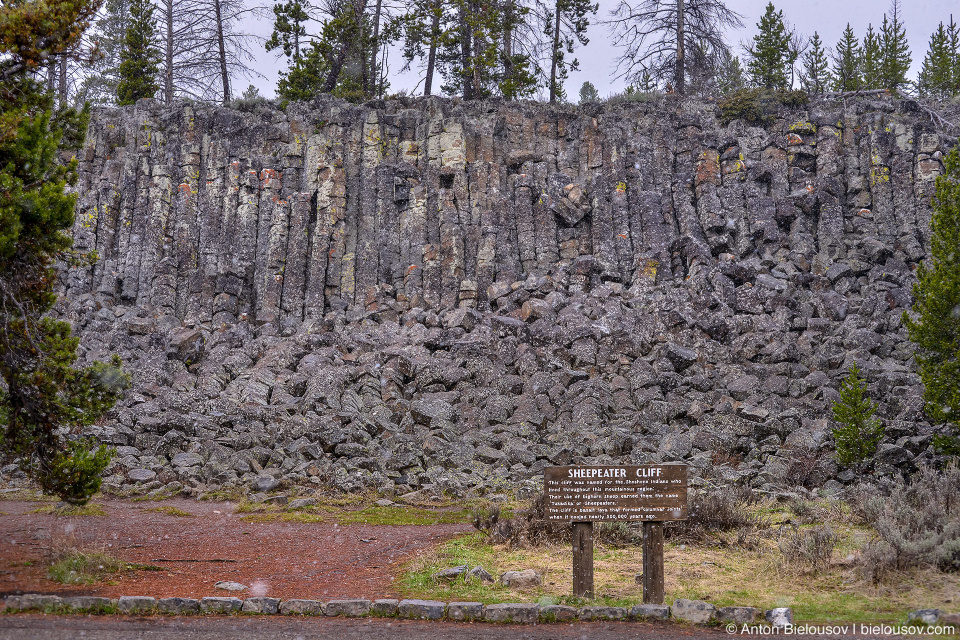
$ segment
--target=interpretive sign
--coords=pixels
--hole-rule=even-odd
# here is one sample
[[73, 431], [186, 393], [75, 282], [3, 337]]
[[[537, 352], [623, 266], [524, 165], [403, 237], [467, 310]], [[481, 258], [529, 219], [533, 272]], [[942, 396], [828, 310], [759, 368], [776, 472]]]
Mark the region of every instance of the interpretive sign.
[[548, 467], [544, 469], [546, 517], [552, 521], [669, 521], [687, 519], [687, 466], [666, 464], [634, 466], [580, 466]]
[[663, 521], [681, 520], [687, 518], [687, 466], [680, 464], [631, 466], [578, 466], [548, 467], [544, 469], [545, 497], [545, 513], [548, 520], [570, 522], [572, 526], [573, 560], [573, 595], [579, 597], [593, 598], [593, 553], [592, 522], [597, 521], [643, 521], [643, 598], [645, 603], [662, 604], [664, 598]]

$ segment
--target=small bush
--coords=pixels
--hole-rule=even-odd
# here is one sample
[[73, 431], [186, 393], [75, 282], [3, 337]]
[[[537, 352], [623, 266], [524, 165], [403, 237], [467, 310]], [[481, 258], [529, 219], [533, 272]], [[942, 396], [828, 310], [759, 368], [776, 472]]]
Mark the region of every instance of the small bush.
[[805, 91], [755, 89], [739, 89], [718, 101], [721, 123], [727, 124], [737, 119], [741, 119], [751, 124], [760, 125], [769, 125], [774, 121], [783, 107], [794, 108], [806, 106], [810, 100]]
[[688, 517], [685, 521], [670, 522], [665, 528], [665, 536], [669, 539], [675, 539], [691, 542], [713, 541], [713, 534], [718, 532], [741, 531], [747, 532], [747, 537], [737, 543], [746, 542], [749, 535], [766, 526], [766, 522], [752, 509], [755, 499], [752, 489], [746, 486], [725, 485], [703, 491], [691, 491], [688, 496]]
[[787, 564], [806, 568], [817, 572], [829, 566], [833, 552], [839, 540], [839, 536], [827, 525], [821, 525], [808, 529], [801, 529], [794, 527], [790, 534], [780, 539], [779, 547]]
[[65, 450], [59, 453], [49, 466], [49, 471], [41, 478], [41, 487], [45, 493], [57, 495], [64, 501], [74, 506], [83, 506], [99, 491], [102, 481], [102, 475], [115, 453], [115, 449], [100, 445], [95, 450], [92, 442], [84, 440], [69, 442]]
[[876, 537], [867, 546], [862, 559], [865, 571], [877, 583], [891, 572], [917, 567], [935, 567], [945, 571], [960, 571], [960, 470], [955, 465], [941, 471], [923, 467], [910, 481], [896, 480], [888, 497], [864, 487], [851, 493], [851, 511], [876, 530]]
[[840, 399], [833, 404], [833, 419], [837, 426], [832, 430], [836, 446], [836, 459], [838, 463], [847, 465], [869, 461], [873, 457], [884, 434], [884, 427], [874, 416], [878, 405], [865, 396], [866, 383], [860, 376], [860, 369], [854, 363], [842, 384], [840, 391]]

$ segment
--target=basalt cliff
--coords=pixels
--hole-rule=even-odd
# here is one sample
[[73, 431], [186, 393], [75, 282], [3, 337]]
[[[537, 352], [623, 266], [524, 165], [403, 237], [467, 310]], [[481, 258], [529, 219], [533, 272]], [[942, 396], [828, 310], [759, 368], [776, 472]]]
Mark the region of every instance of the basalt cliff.
[[832, 461], [830, 408], [848, 366], [859, 363], [887, 430], [874, 467], [877, 474], [901, 472], [933, 455], [917, 377], [900, 317], [910, 305], [913, 271], [929, 249], [930, 201], [948, 143], [909, 102], [890, 100], [815, 101], [803, 109], [782, 109], [768, 126], [720, 121], [716, 104], [663, 97], [660, 101], [574, 107], [432, 99], [405, 99], [354, 105], [326, 97], [280, 110], [264, 103], [242, 110], [140, 101], [134, 108], [97, 110], [81, 151], [74, 247], [99, 256], [95, 266], [64, 271], [57, 314], [73, 323], [85, 362], [119, 353], [135, 384], [122, 402], [91, 434], [119, 449], [104, 486], [113, 491], [197, 494], [219, 488], [262, 493], [293, 486], [466, 495], [535, 490], [548, 464], [687, 461], [694, 483], [740, 481], [769, 492], [788, 487], [835, 490], [855, 477]]

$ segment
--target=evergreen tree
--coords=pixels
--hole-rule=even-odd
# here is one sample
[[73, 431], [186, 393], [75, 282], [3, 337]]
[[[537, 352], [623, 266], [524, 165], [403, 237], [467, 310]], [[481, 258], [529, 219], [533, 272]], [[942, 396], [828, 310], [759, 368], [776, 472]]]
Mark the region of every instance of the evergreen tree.
[[123, 47], [129, 22], [129, 0], [107, 0], [103, 9], [103, 14], [95, 23], [91, 31], [91, 39], [95, 45], [98, 54], [88, 66], [77, 92], [81, 98], [96, 104], [110, 103], [116, 99], [119, 74], [120, 57]]
[[717, 76], [717, 84], [720, 95], [725, 95], [745, 88], [746, 84], [745, 75], [739, 57], [733, 55], [728, 52], [719, 68]]
[[911, 57], [904, 26], [900, 19], [900, 7], [899, 0], [894, 0], [891, 6], [890, 17], [884, 16], [880, 34], [880, 50], [881, 54], [879, 68], [881, 88], [888, 89], [893, 92], [897, 92], [908, 84], [906, 76], [911, 64]]
[[836, 425], [833, 430], [836, 450], [836, 459], [838, 463], [846, 465], [868, 461], [875, 453], [884, 433], [883, 425], [874, 417], [878, 405], [865, 396], [866, 384], [860, 376], [860, 369], [854, 363], [842, 384], [840, 391], [840, 399], [834, 402], [832, 413]]
[[960, 151], [956, 146], [944, 159], [944, 173], [937, 178], [931, 227], [931, 258], [917, 268], [917, 280], [913, 289], [915, 301], [913, 307], [916, 320], [906, 313], [902, 317], [911, 341], [917, 344], [916, 359], [920, 377], [924, 385], [925, 412], [931, 422], [950, 426], [953, 434], [936, 438], [934, 444], [943, 451], [960, 456], [960, 248]]
[[747, 68], [752, 84], [767, 89], [786, 89], [788, 81], [788, 66], [790, 59], [790, 36], [783, 21], [783, 12], [776, 10], [772, 2], [767, 5], [765, 13], [757, 25], [759, 31], [753, 40], [753, 46], [748, 48], [748, 57]]
[[841, 39], [835, 49], [832, 77], [832, 86], [833, 90], [841, 92], [855, 91], [862, 88], [862, 50], [849, 23], [848, 23]]
[[544, 21], [544, 31], [549, 40], [551, 53], [550, 57], [549, 100], [552, 103], [564, 97], [563, 82], [568, 76], [569, 72], [580, 68], [577, 59], [567, 60], [567, 54], [572, 55], [577, 44], [586, 45], [589, 41], [586, 35], [590, 16], [596, 13], [598, 5], [585, 0], [555, 0], [553, 8], [546, 13]]
[[97, 364], [84, 369], [73, 368], [78, 342], [71, 334], [70, 323], [47, 316], [56, 302], [54, 262], [65, 257], [72, 241], [66, 233], [73, 225], [75, 196], [64, 191], [76, 178], [76, 160], [61, 162], [61, 142], [73, 149], [83, 141], [87, 114], [64, 108], [54, 117], [52, 96], [34, 77], [42, 64], [75, 46], [98, 7], [92, 0], [62, 0], [53, 4], [34, 0], [0, 4], [0, 163], [0, 377], [0, 454], [8, 461], [17, 460], [28, 475], [39, 482], [42, 489], [74, 504], [84, 504], [99, 487], [101, 474], [109, 462], [111, 451], [67, 435], [95, 422], [112, 406], [127, 384], [124, 375], [112, 366]]
[[829, 66], [827, 53], [823, 47], [819, 36], [816, 31], [811, 39], [808, 51], [803, 55], [803, 72], [801, 80], [804, 89], [811, 94], [820, 94], [825, 92], [830, 82]]
[[265, 43], [266, 51], [272, 51], [279, 48], [287, 58], [293, 58], [294, 65], [299, 60], [301, 53], [301, 39], [306, 37], [305, 23], [309, 18], [303, 0], [289, 0], [283, 4], [275, 4], [273, 8], [274, 16], [274, 28], [269, 39]]
[[880, 38], [870, 23], [863, 41], [861, 63], [862, 75], [862, 84], [861, 88], [869, 90], [881, 88], [881, 64], [882, 52], [880, 42]]
[[599, 99], [599, 95], [594, 85], [590, 81], [585, 81], [581, 86], [579, 93], [581, 105], [597, 102]]
[[154, 6], [147, 0], [129, 0], [130, 21], [127, 29], [123, 48], [120, 55], [119, 78], [117, 85], [117, 105], [134, 104], [139, 98], [153, 98], [158, 90], [157, 77], [159, 73], [158, 65], [160, 57], [156, 44], [155, 25], [153, 17]]
[[941, 22], [931, 37], [928, 51], [924, 59], [922, 67], [918, 80], [918, 89], [922, 95], [942, 99], [960, 93], [960, 84], [958, 76], [960, 69], [960, 56], [958, 56], [958, 26], [953, 22], [952, 17], [948, 28]]

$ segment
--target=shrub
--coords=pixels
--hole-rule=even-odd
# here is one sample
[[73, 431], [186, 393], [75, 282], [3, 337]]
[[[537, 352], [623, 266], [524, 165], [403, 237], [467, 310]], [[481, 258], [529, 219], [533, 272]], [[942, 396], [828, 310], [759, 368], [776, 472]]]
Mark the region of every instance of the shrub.
[[102, 481], [102, 475], [115, 453], [115, 449], [101, 445], [94, 449], [92, 442], [82, 441], [69, 442], [65, 451], [58, 454], [46, 475], [41, 479], [41, 485], [45, 493], [56, 494], [69, 504], [79, 506], [85, 505], [93, 495], [99, 491]]
[[688, 518], [682, 521], [670, 522], [665, 528], [665, 537], [692, 542], [713, 541], [712, 534], [718, 532], [736, 531], [745, 533], [738, 539], [737, 544], [743, 546], [757, 530], [766, 526], [766, 522], [752, 508], [755, 499], [752, 489], [746, 486], [730, 485], [723, 485], [703, 491], [691, 491], [688, 496]]
[[955, 465], [941, 471], [923, 467], [910, 481], [895, 480], [889, 496], [885, 496], [876, 491], [865, 488], [852, 492], [850, 509], [876, 531], [876, 537], [869, 544], [862, 558], [865, 570], [876, 583], [891, 571], [927, 566], [952, 571], [960, 570], [960, 470]]
[[718, 101], [721, 123], [727, 124], [737, 119], [741, 119], [751, 124], [760, 125], [769, 125], [775, 120], [783, 107], [794, 108], [806, 106], [809, 101], [808, 95], [802, 91], [756, 89], [739, 89]]
[[819, 525], [808, 529], [801, 529], [794, 527], [790, 534], [780, 539], [779, 546], [780, 550], [786, 562], [792, 565], [804, 567], [816, 572], [826, 568], [829, 564], [834, 550], [839, 540], [839, 536], [827, 525]]
[[878, 405], [865, 396], [865, 381], [861, 379], [859, 369], [855, 363], [850, 369], [848, 375], [843, 381], [840, 391], [840, 399], [833, 404], [833, 419], [837, 424], [833, 431], [836, 448], [836, 458], [838, 463], [846, 465], [868, 461], [874, 456], [884, 433], [883, 425], [874, 417]]

